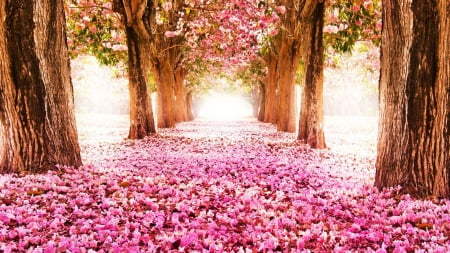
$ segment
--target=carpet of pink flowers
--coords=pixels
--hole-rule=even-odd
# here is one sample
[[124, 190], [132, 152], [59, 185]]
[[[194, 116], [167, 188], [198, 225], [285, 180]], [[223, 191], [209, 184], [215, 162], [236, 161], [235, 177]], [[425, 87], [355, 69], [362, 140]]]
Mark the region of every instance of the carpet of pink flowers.
[[126, 129], [122, 128], [102, 134], [91, 129], [91, 135], [80, 135], [84, 166], [78, 169], [66, 168], [40, 175], [0, 175], [0, 252], [277, 252], [450, 252], [450, 201], [437, 199], [415, 200], [406, 195], [397, 194], [398, 189], [379, 191], [372, 187], [374, 175], [374, 147], [343, 150], [347, 142], [356, 140], [337, 134], [327, 136], [331, 149], [321, 151], [313, 150], [295, 140], [295, 135], [280, 133], [271, 125], [251, 121], [233, 122], [217, 122], [196, 121], [179, 125], [176, 129], [162, 130], [156, 135], [137, 141], [125, 140]]

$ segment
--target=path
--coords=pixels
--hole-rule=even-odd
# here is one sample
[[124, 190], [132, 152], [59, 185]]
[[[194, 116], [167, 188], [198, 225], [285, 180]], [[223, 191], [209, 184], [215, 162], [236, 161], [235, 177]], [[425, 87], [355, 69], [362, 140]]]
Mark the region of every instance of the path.
[[78, 120], [84, 166], [78, 169], [64, 168], [60, 171], [22, 177], [11, 175], [0, 175], [0, 251], [7, 252], [276, 252], [301, 252], [306, 249], [316, 252], [411, 252], [420, 249], [430, 252], [449, 252], [450, 220], [450, 200], [414, 200], [407, 196], [399, 196], [393, 191], [379, 191], [371, 186], [374, 172], [374, 125], [368, 118], [362, 121], [348, 118], [328, 120], [327, 137], [331, 150], [316, 151], [294, 141], [295, 135], [276, 132], [273, 126], [253, 121], [229, 122], [224, 123], [197, 121], [180, 124], [174, 129], [161, 130], [159, 134], [137, 141], [126, 140], [127, 124], [126, 117], [121, 118], [96, 115], [79, 115]]

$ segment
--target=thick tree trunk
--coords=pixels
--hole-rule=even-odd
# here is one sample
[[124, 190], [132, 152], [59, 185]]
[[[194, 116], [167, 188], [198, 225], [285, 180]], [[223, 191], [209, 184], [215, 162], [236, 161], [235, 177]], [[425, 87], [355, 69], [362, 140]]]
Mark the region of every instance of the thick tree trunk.
[[21, 172], [25, 171], [34, 172], [57, 168], [56, 165], [81, 166], [81, 160], [74, 114], [73, 89], [70, 77], [70, 70], [66, 39], [63, 1], [51, 0], [40, 1], [34, 0], [23, 1], [11, 0], [1, 0], [0, 5], [0, 172]]
[[450, 184], [449, 180], [450, 172], [450, 135], [449, 131], [450, 121], [450, 105], [449, 101], [450, 91], [450, 54], [449, 50], [450, 28], [450, 7], [447, 0], [417, 0], [413, 1], [401, 0], [390, 1], [384, 0], [383, 5], [383, 21], [381, 58], [380, 97], [380, 116], [375, 185], [380, 188], [402, 186], [403, 192], [422, 197], [427, 196], [450, 197]]
[[129, 84], [130, 104], [130, 126], [128, 138], [131, 139], [141, 139], [153, 133], [156, 133], [154, 118], [151, 99], [148, 89], [148, 76], [150, 73], [148, 49], [145, 47], [146, 43], [142, 43], [138, 35], [132, 27], [126, 27], [126, 31], [128, 51]]
[[174, 86], [175, 92], [175, 112], [176, 122], [183, 122], [188, 121], [187, 108], [186, 109], [187, 103], [187, 93], [184, 81], [187, 74], [187, 70], [180, 66], [175, 70], [175, 88]]
[[157, 122], [158, 128], [170, 128], [175, 127], [176, 122], [175, 109], [175, 95], [174, 88], [175, 82], [173, 65], [171, 62], [169, 56], [160, 57], [156, 60], [157, 62], [153, 67], [155, 76], [155, 80], [157, 85], [157, 95], [158, 93], [157, 102]]
[[267, 79], [265, 92], [266, 104], [265, 102], [264, 117], [263, 122], [275, 124], [277, 123], [278, 111], [278, 84], [279, 74], [277, 57], [271, 55], [266, 58], [266, 62], [268, 70], [266, 79]]
[[260, 82], [259, 89], [260, 98], [259, 101], [259, 110], [257, 116], [258, 121], [259, 121], [263, 122], [264, 120], [265, 111], [266, 107], [266, 87], [265, 89], [266, 83], [264, 82]]
[[305, 65], [304, 82], [301, 103], [301, 109], [299, 123], [299, 127], [297, 139], [303, 140], [313, 148], [321, 149], [326, 148], [323, 126], [324, 121], [323, 110], [323, 79], [324, 61], [323, 30], [325, 3], [319, 3], [310, 18], [306, 20], [310, 24], [305, 24], [305, 42], [306, 42], [304, 55]]
[[296, 40], [288, 39], [281, 42], [282, 45], [278, 57], [278, 68], [283, 71], [279, 71], [278, 90], [279, 90], [278, 101], [278, 107], [277, 130], [280, 131], [293, 133], [296, 129], [296, 107], [295, 98], [296, 100], [295, 91], [295, 77], [299, 62], [299, 46]]

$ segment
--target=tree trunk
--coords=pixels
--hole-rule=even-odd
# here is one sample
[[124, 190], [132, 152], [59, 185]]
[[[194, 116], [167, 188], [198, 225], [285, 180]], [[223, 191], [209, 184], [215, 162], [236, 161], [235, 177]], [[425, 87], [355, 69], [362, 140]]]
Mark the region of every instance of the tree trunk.
[[157, 124], [159, 128], [170, 128], [175, 127], [176, 122], [175, 111], [175, 99], [174, 84], [175, 82], [173, 66], [168, 56], [157, 58], [156, 63], [153, 68], [155, 76], [155, 81], [157, 85], [157, 92], [158, 96], [157, 105], [157, 114], [158, 122]]
[[450, 135], [449, 131], [450, 121], [450, 69], [449, 64], [450, 54], [449, 50], [450, 28], [450, 7], [447, 0], [431, 0], [415, 1], [399, 0], [391, 1], [383, 0], [383, 20], [381, 58], [380, 97], [380, 115], [375, 185], [379, 188], [401, 186], [404, 193], [408, 193], [420, 197], [430, 196], [445, 197], [450, 197], [450, 184], [449, 180], [450, 172]]
[[323, 126], [324, 119], [323, 112], [323, 80], [324, 60], [323, 31], [325, 4], [319, 2], [310, 18], [306, 20], [305, 29], [305, 52], [305, 68], [303, 89], [301, 103], [301, 109], [299, 123], [299, 127], [297, 139], [303, 140], [313, 148], [321, 149], [326, 148]]
[[296, 125], [295, 86], [295, 77], [299, 62], [299, 52], [298, 48], [299, 46], [296, 40], [290, 39], [281, 41], [281, 48], [278, 57], [278, 68], [284, 71], [279, 71], [278, 90], [279, 90], [278, 101], [278, 107], [277, 130], [280, 131], [293, 133], [296, 129]]
[[70, 77], [70, 70], [66, 39], [64, 11], [63, 1], [11, 0], [1, 0], [0, 6], [0, 172], [4, 173], [13, 172], [36, 172], [56, 168], [56, 165], [81, 166], [81, 160], [74, 111], [73, 89]]
[[186, 103], [187, 95], [186, 88], [184, 82], [185, 78], [187, 74], [187, 70], [185, 69], [181, 66], [179, 66], [175, 71], [175, 105], [176, 106], [175, 111], [176, 122], [183, 122], [188, 121], [187, 108], [186, 110], [187, 101]]
[[264, 81], [262, 82], [260, 82], [259, 89], [260, 98], [259, 101], [259, 110], [257, 116], [258, 121], [259, 121], [263, 122], [264, 120], [265, 111], [266, 107], [266, 90], [265, 85], [266, 87], [266, 82]]
[[186, 107], [187, 121], [192, 121], [196, 118], [195, 117], [193, 113], [193, 99], [192, 97], [193, 91], [188, 91], [186, 95]]
[[278, 81], [279, 77], [277, 57], [272, 55], [267, 57], [266, 61], [268, 69], [267, 76], [266, 91], [265, 89], [266, 94], [265, 96], [266, 100], [264, 112], [264, 122], [269, 123], [276, 124], [278, 115]]
[[131, 139], [141, 139], [153, 133], [156, 133], [154, 118], [151, 99], [148, 89], [148, 76], [150, 73], [148, 49], [144, 47], [148, 43], [142, 43], [138, 35], [132, 27], [126, 27], [126, 31], [128, 51], [129, 92], [130, 96], [130, 126], [128, 138]]
[[[259, 107], [261, 99], [260, 86], [259, 84], [258, 86], [254, 87], [252, 87], [249, 96], [249, 101], [252, 107], [252, 115], [255, 119], [258, 117], [259, 111]], [[256, 81], [259, 83], [260, 83], [260, 81]]]

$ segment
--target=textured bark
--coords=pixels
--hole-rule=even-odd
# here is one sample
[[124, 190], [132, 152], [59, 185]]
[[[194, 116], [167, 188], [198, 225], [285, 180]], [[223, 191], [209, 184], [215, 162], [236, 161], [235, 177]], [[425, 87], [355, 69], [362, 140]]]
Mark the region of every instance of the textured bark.
[[126, 27], [126, 31], [128, 51], [129, 92], [130, 96], [130, 125], [128, 139], [141, 139], [153, 133], [156, 133], [151, 97], [148, 90], [148, 76], [150, 73], [148, 49], [144, 47], [148, 44], [140, 42], [141, 38], [136, 33], [134, 29], [130, 27]]
[[268, 69], [267, 76], [267, 80], [265, 92], [265, 98], [266, 98], [265, 102], [264, 117], [263, 121], [267, 123], [277, 124], [278, 108], [278, 94], [277, 96], [278, 89], [278, 81], [279, 77], [278, 66], [278, 59], [275, 55], [271, 55], [266, 58], [266, 62]]
[[266, 106], [266, 83], [264, 82], [260, 82], [259, 88], [260, 92], [259, 91], [260, 96], [259, 103], [259, 110], [257, 116], [258, 121], [264, 121], [264, 118]]
[[288, 38], [282, 41], [282, 45], [278, 57], [279, 69], [283, 71], [279, 71], [278, 90], [278, 106], [277, 129], [279, 131], [294, 133], [296, 129], [296, 125], [295, 86], [295, 77], [299, 61], [299, 57], [300, 53], [298, 41], [293, 39]]
[[174, 87], [175, 83], [174, 72], [173, 68], [174, 64], [170, 60], [170, 58], [166, 56], [167, 57], [160, 57], [157, 59], [157, 63], [154, 63], [154, 70], [155, 81], [157, 85], [157, 92], [158, 96], [157, 101], [157, 118], [158, 118], [157, 122], [158, 128], [170, 128], [175, 127], [176, 122], [175, 107], [175, 96]]
[[[323, 7], [325, 1], [319, 0], [277, 0], [275, 3], [286, 7], [286, 13], [281, 16], [282, 29], [280, 29], [279, 39], [277, 47], [278, 68], [279, 72], [278, 87], [278, 110], [277, 127], [278, 131], [294, 132], [296, 127], [296, 113], [295, 80], [295, 75], [299, 65], [299, 61], [301, 56], [305, 55], [305, 50], [311, 50], [310, 46], [305, 47], [304, 44], [308, 44], [312, 35], [304, 31], [316, 20], [318, 15], [324, 16], [317, 10], [325, 7]], [[314, 114], [321, 112], [319, 110], [308, 112], [309, 117], [315, 117], [312, 119], [307, 118], [309, 122], [315, 122], [313, 121], [322, 117]], [[314, 57], [308, 57], [305, 61], [317, 59]], [[320, 103], [323, 99], [315, 98], [311, 102], [315, 100]], [[320, 95], [315, 91], [313, 95]], [[311, 54], [306, 51], [306, 55]], [[306, 66], [310, 62], [305, 62]], [[318, 23], [314, 25], [322, 25]], [[316, 80], [321, 80], [320, 77]]]
[[113, 7], [114, 11], [122, 15], [123, 21], [126, 27], [126, 31], [128, 51], [129, 84], [130, 106], [130, 126], [128, 139], [141, 139], [148, 135], [156, 132], [155, 123], [150, 94], [148, 90], [148, 76], [150, 73], [150, 62], [151, 50], [149, 41], [148, 24], [144, 18], [150, 16], [155, 7], [153, 1], [125, 0], [113, 0]]
[[310, 19], [305, 20], [305, 42], [304, 53], [305, 67], [304, 80], [301, 103], [301, 109], [299, 123], [299, 127], [297, 139], [303, 140], [312, 148], [321, 149], [326, 148], [323, 125], [324, 120], [323, 109], [323, 81], [324, 59], [323, 30], [325, 3], [319, 3], [316, 7]]
[[176, 36], [173, 38], [169, 38], [164, 35], [165, 31], [177, 29], [177, 22], [184, 13], [182, 9], [184, 5], [184, 1], [178, 0], [172, 2], [172, 9], [164, 15], [170, 22], [162, 24], [157, 24], [157, 11], [160, 1], [148, 0], [113, 0], [113, 9], [122, 15], [125, 25], [133, 30], [139, 37], [140, 48], [145, 48], [149, 58], [150, 67], [155, 76], [158, 91], [157, 108], [158, 127], [163, 128], [174, 127], [176, 121], [175, 117], [174, 68], [176, 62], [181, 62], [182, 53], [179, 46], [184, 39], [184, 36]]
[[70, 77], [69, 59], [67, 50], [63, 1], [53, 0], [1, 0], [0, 6], [0, 172], [36, 172], [56, 168], [56, 165], [81, 166], [81, 160], [74, 113], [73, 89]]
[[450, 81], [449, 59], [450, 5], [446, 0], [426, 0], [416, 1], [401, 0], [389, 1], [385, 0], [383, 4], [383, 27], [382, 34], [380, 92], [380, 116], [375, 185], [380, 188], [402, 186], [403, 192], [422, 197], [426, 196], [449, 197], [450, 152], [449, 146], [450, 141], [449, 126], [450, 109], [449, 105]]
[[187, 75], [187, 70], [181, 66], [179, 66], [175, 71], [175, 81], [174, 85], [175, 93], [175, 112], [176, 122], [183, 122], [188, 121], [188, 112], [186, 107], [187, 105], [187, 91], [184, 83], [186, 75]]
[[193, 91], [188, 91], [186, 97], [186, 107], [187, 121], [193, 121], [195, 118], [193, 112]]

